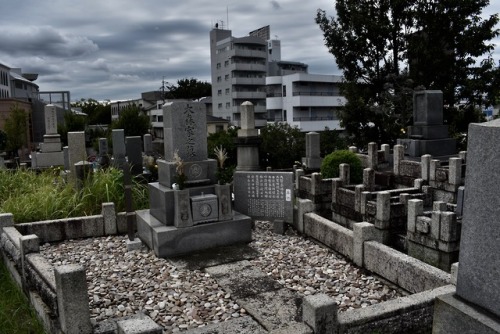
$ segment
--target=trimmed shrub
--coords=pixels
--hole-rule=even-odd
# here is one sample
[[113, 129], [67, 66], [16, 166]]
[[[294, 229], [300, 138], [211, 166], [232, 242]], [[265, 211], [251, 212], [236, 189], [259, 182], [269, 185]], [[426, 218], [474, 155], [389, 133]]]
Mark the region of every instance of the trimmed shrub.
[[324, 157], [321, 167], [321, 173], [323, 178], [334, 178], [339, 177], [339, 165], [343, 163], [349, 164], [350, 168], [350, 182], [353, 184], [357, 184], [362, 183], [363, 179], [363, 171], [361, 161], [356, 154], [348, 150], [339, 150], [335, 151]]

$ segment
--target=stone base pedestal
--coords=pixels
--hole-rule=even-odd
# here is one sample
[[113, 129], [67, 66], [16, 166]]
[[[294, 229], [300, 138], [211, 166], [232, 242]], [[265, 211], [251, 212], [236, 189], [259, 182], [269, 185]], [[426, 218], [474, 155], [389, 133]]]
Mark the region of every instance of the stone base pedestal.
[[128, 238], [126, 241], [127, 251], [140, 250], [142, 246], [142, 243], [140, 239], [138, 238], [136, 238], [132, 241], [131, 242]]
[[494, 334], [500, 333], [500, 319], [492, 314], [487, 312], [476, 306], [465, 302], [454, 294], [448, 294], [443, 296], [437, 297], [434, 308], [433, 327], [433, 334], [471, 333]]
[[47, 168], [55, 166], [64, 166], [64, 155], [62, 151], [57, 151], [59, 152], [37, 152], [36, 155], [35, 159], [37, 168]]
[[252, 223], [250, 217], [234, 212], [234, 216], [232, 220], [205, 223], [189, 227], [179, 228], [172, 226], [166, 226], [150, 214], [150, 210], [140, 210], [136, 212], [138, 236], [149, 248], [153, 250], [156, 256], [164, 258], [168, 257], [172, 257], [206, 249], [240, 243], [247, 243], [251, 241], [251, 229]]
[[435, 157], [444, 156], [448, 156], [456, 154], [456, 140], [451, 138], [447, 138], [443, 139], [398, 139], [397, 144], [404, 146], [405, 155], [408, 155], [412, 157], [420, 157], [425, 154], [429, 154]]

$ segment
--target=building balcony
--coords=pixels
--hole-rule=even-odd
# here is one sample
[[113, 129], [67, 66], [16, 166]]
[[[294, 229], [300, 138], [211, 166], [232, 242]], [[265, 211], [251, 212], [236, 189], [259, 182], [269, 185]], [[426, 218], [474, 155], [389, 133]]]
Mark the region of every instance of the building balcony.
[[232, 94], [232, 98], [235, 99], [265, 99], [266, 97], [266, 93], [264, 92], [259, 92], [239, 91], [233, 91]]
[[283, 99], [280, 97], [267, 97], [266, 100], [266, 108], [269, 109], [283, 109]]
[[322, 106], [339, 107], [344, 106], [347, 100], [344, 96], [336, 95], [338, 96], [318, 95], [294, 95], [292, 98], [292, 106], [299, 106], [322, 107]]
[[233, 49], [228, 52], [229, 56], [234, 57], [234, 56], [239, 57], [256, 58], [260, 58], [267, 59], [267, 52], [264, 50], [260, 51], [258, 50], [238, 49]]
[[[266, 73], [268, 67], [264, 64], [248, 63], [233, 63], [229, 65], [229, 69], [232, 71], [246, 71], [261, 72]], [[265, 78], [261, 78], [263, 79], [262, 84], [263, 85], [265, 85]]]
[[263, 86], [265, 83], [265, 77], [259, 78], [246, 78], [242, 77], [240, 78], [232, 78], [231, 80], [231, 84], [234, 85], [256, 85]]

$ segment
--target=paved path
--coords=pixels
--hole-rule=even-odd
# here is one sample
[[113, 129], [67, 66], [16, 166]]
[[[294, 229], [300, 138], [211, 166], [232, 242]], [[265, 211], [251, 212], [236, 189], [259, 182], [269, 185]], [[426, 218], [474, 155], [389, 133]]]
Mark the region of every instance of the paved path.
[[191, 269], [200, 269], [210, 274], [225, 291], [229, 293], [238, 305], [246, 310], [249, 316], [235, 319], [190, 330], [185, 334], [228, 334], [232, 333], [249, 334], [271, 333], [303, 334], [312, 333], [309, 327], [302, 323], [302, 298], [297, 294], [282, 286], [248, 261], [257, 255], [256, 251], [248, 246], [240, 247], [226, 247], [213, 251], [217, 254], [210, 254], [196, 255], [178, 259], [174, 261], [178, 266], [185, 266]]

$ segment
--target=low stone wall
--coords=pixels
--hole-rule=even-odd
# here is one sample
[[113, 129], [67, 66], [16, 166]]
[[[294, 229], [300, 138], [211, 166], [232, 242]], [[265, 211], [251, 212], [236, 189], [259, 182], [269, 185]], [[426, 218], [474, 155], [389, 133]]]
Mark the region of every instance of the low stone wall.
[[[14, 224], [12, 213], [0, 214], [0, 256], [18, 285], [24, 290], [43, 323], [45, 330], [49, 333], [99, 333], [98, 327], [94, 328], [90, 320], [90, 313], [87, 290], [85, 268], [80, 265], [70, 265], [54, 266], [44, 257], [39, 253], [40, 243], [63, 241], [67, 239], [72, 239], [94, 237], [117, 234], [123, 234], [127, 233], [126, 213], [115, 213], [114, 203], [103, 203], [101, 215], [19, 224]], [[143, 319], [135, 319], [117, 321], [119, 327], [128, 321], [134, 322], [134, 330], [140, 327], [142, 322], [151, 324]], [[120, 333], [132, 333], [122, 329]], [[115, 333], [116, 331], [106, 331], [106, 333]]]
[[434, 308], [434, 302], [436, 298], [454, 291], [455, 287], [452, 285], [445, 286], [389, 301], [379, 304], [363, 308], [348, 311], [338, 314], [336, 333], [362, 334], [367, 333], [382, 333], [386, 334], [413, 333], [422, 333], [431, 332], [432, 328]]
[[[366, 308], [351, 310], [338, 314], [335, 306], [330, 312], [336, 313], [330, 321], [333, 325], [332, 333], [365, 333], [369, 332], [392, 333], [419, 332], [430, 332], [432, 328], [432, 320], [434, 309], [434, 301], [436, 297], [447, 294], [453, 291], [454, 287], [450, 285], [451, 277], [448, 273], [382, 244], [376, 241], [378, 235], [377, 230], [373, 224], [367, 222], [355, 223], [352, 231], [309, 211], [303, 215], [304, 231], [306, 235], [315, 239], [352, 260], [358, 265], [390, 281], [409, 292], [414, 294], [371, 306]], [[308, 313], [325, 314], [324, 305], [312, 302], [311, 307], [316, 308]], [[304, 320], [314, 329], [316, 318], [312, 320]], [[301, 205], [307, 208], [307, 201], [302, 201]]]
[[352, 231], [337, 224], [314, 213], [308, 213], [304, 215], [304, 231], [306, 235], [310, 236], [338, 252], [351, 259], [353, 258], [353, 231]]

